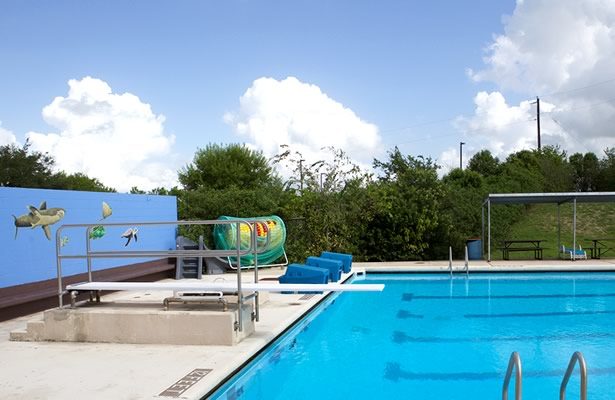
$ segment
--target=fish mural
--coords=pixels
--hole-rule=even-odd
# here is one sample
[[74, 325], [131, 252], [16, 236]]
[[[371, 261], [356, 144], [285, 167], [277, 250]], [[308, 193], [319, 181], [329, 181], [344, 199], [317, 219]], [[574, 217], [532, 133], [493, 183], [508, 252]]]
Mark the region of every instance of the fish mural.
[[69, 238], [66, 236], [65, 236], [61, 238], [60, 243], [60, 247], [62, 247], [66, 246], [69, 242]]
[[63, 218], [65, 214], [65, 210], [62, 208], [51, 208], [47, 209], [47, 205], [45, 201], [40, 204], [41, 205], [37, 208], [31, 205], [27, 208], [31, 211], [27, 214], [22, 215], [18, 217], [14, 215], [15, 233], [15, 239], [17, 238], [18, 228], [22, 228], [29, 227], [33, 229], [40, 226], [48, 240], [51, 240], [51, 230], [49, 226], [55, 224]]
[[100, 220], [103, 220], [112, 215], [112, 209], [109, 205], [109, 204], [104, 201], [102, 203], [102, 219]]
[[134, 238], [135, 243], [137, 240], [137, 235], [138, 229], [134, 227], [126, 230], [121, 236], [123, 238], [127, 238], [127, 242], [125, 244], [125, 248], [129, 244], [132, 238]]
[[106, 232], [104, 226], [100, 225], [92, 228], [89, 234], [89, 238], [92, 239], [97, 239], [102, 238], [105, 234]]

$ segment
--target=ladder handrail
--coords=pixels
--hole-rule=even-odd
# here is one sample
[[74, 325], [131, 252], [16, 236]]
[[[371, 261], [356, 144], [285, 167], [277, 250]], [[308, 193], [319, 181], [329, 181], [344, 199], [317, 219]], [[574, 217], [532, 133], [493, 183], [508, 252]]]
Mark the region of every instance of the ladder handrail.
[[516, 369], [515, 380], [515, 400], [522, 400], [522, 370], [520, 357], [517, 351], [512, 352], [510, 357], [506, 374], [504, 381], [502, 392], [502, 400], [508, 400], [508, 389], [513, 370]]
[[450, 276], [452, 279], [453, 273], [452, 256], [452, 246], [449, 246], [449, 270]]
[[583, 356], [581, 352], [577, 351], [572, 355], [566, 371], [563, 378], [560, 388], [560, 400], [565, 400], [566, 391], [566, 387], [573, 371], [576, 363], [578, 362], [579, 366], [580, 376], [580, 400], [587, 400], [587, 370], [586, 363]]
[[464, 267], [465, 267], [466, 276], [469, 277], [469, 263], [468, 248], [466, 244], [465, 249], [465, 263]]

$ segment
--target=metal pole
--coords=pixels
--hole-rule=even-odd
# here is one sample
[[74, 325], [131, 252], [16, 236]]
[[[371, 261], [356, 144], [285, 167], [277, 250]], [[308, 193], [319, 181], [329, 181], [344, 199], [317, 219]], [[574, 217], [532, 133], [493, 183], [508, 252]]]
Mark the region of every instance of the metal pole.
[[538, 150], [541, 150], [541, 138], [540, 109], [540, 100], [537, 96], [536, 100], [537, 108], [536, 114], [537, 116], [537, 136]]
[[536, 101], [531, 103], [532, 104], [536, 104], [537, 106], [536, 111], [537, 131], [537, 148], [540, 152], [541, 148], [541, 138], [540, 109], [540, 101], [539, 97], [536, 97]]
[[60, 237], [60, 233], [64, 227], [59, 227], [56, 232], [56, 261], [57, 265], [58, 287], [58, 293], [59, 307], [61, 308], [63, 305], [63, 291], [62, 274], [62, 270], [60, 254], [60, 244], [61, 240]]
[[481, 207], [481, 259], [484, 259], [484, 254], [485, 240], [485, 212], [484, 203]]
[[89, 282], [92, 282], [92, 275], [91, 256], [90, 257], [91, 250], [91, 246], [90, 239], [89, 239], [91, 227], [88, 226], [86, 229], [86, 257], [88, 272], [88, 278]]
[[[256, 221], [253, 227], [252, 237], [253, 235], [254, 257], [254, 283], [258, 283], [258, 254], [257, 241], [258, 231], [256, 227]], [[260, 316], [259, 307], [259, 292], [255, 290], [255, 320], [259, 322], [259, 314]], [[266, 224], [266, 222], [261, 222]]]
[[469, 261], [468, 248], [466, 244], [465, 249], [465, 266], [466, 276], [469, 276]]
[[[577, 201], [576, 196], [573, 200], [573, 249], [576, 253], [576, 220], [577, 212], [576, 208], [577, 204]], [[577, 258], [573, 257], [573, 260]]]
[[488, 257], [487, 261], [491, 263], [491, 206], [490, 199], [488, 199], [487, 202], [487, 207], [488, 213], [487, 211], [488, 231], [488, 245], [487, 243], [488, 249]]
[[466, 142], [460, 142], [460, 164], [459, 168], [462, 170], [463, 169], [462, 164], [462, 148], [465, 143]]
[[561, 229], [560, 210], [560, 203], [558, 203], [557, 206], [557, 220], [558, 224], [557, 241], [557, 250], [559, 254], [559, 252], [561, 248]]
[[243, 330], [243, 322], [242, 318], [243, 306], [243, 294], [241, 288], [241, 253], [240, 249], [241, 245], [241, 223], [237, 221], [236, 226], [236, 231], [237, 263], [237, 278], [238, 300], [238, 317], [239, 321], [238, 326], [239, 331], [242, 332]]
[[302, 194], [303, 192], [303, 177], [302, 162], [306, 160], [300, 158], [299, 163], [300, 181], [300, 190]]
[[[197, 279], [202, 279], [203, 263], [203, 257], [198, 257], [197, 266]], [[203, 235], [199, 235], [199, 250], [203, 250], [204, 248], [204, 239]]]
[[452, 257], [452, 246], [449, 246], [449, 268], [451, 279], [453, 274]]

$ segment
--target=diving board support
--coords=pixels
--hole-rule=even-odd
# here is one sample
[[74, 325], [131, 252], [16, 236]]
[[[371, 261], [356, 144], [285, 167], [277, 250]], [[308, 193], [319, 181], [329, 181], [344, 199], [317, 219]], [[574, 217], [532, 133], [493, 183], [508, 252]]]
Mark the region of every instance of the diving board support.
[[[258, 265], [257, 260], [259, 251], [256, 245], [256, 231], [255, 224], [264, 222], [259, 220], [248, 221], [240, 219], [230, 220], [175, 221], [98, 223], [94, 224], [66, 224], [59, 227], [56, 232], [56, 254], [59, 308], [63, 308], [63, 296], [69, 292], [72, 304], [76, 299], [76, 293], [64, 289], [62, 271], [62, 261], [66, 259], [84, 259], [87, 265], [88, 281], [93, 283], [92, 268], [92, 259], [107, 258], [166, 258], [189, 257], [236, 257], [239, 266], [242, 258], [240, 257], [253, 253], [255, 257], [254, 270], [254, 280], [258, 283]], [[92, 250], [90, 234], [93, 228], [98, 226], [113, 227], [140, 226], [191, 225], [217, 225], [220, 224], [235, 225], [237, 234], [236, 243], [241, 243], [241, 225], [248, 225], [251, 237], [249, 249], [243, 249], [238, 245], [237, 249], [223, 250], [212, 250], [208, 249], [190, 250], [148, 250], [142, 251], [127, 249], [120, 251], [98, 251]], [[62, 254], [61, 239], [62, 232], [66, 229], [76, 229], [84, 229], [86, 246], [85, 253], [69, 254]], [[241, 276], [242, 268], [237, 268], [237, 282], [234, 290], [238, 293], [239, 328], [241, 332], [243, 320], [242, 316], [244, 299], [252, 298], [243, 295]], [[259, 316], [258, 292], [253, 297], [257, 298], [254, 308], [253, 315], [258, 322]], [[267, 245], [270, 240], [270, 232], [267, 230]]]

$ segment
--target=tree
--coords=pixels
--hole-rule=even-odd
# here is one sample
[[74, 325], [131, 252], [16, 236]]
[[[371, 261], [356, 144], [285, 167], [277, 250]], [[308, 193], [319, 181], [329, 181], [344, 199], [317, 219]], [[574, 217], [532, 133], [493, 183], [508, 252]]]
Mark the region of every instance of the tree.
[[430, 246], [430, 238], [436, 230], [440, 221], [439, 217], [440, 203], [444, 195], [444, 189], [437, 175], [438, 166], [429, 158], [408, 156], [404, 157], [397, 147], [389, 153], [389, 159], [384, 162], [374, 159], [374, 167], [382, 171], [379, 181], [370, 187], [369, 193], [374, 203], [374, 214], [365, 232], [363, 243], [370, 258], [374, 260], [399, 260], [424, 259]]
[[432, 244], [432, 248], [429, 254], [431, 259], [448, 258], [448, 247], [452, 246], [455, 257], [463, 258], [466, 240], [470, 238], [480, 236], [482, 227], [481, 210], [481, 204], [488, 193], [485, 182], [485, 178], [477, 172], [470, 170], [453, 169], [448, 175], [443, 177], [442, 181], [445, 188], [445, 195], [441, 203], [440, 212], [440, 222], [436, 236], [430, 238]]
[[589, 152], [585, 154], [575, 153], [569, 157], [569, 163], [572, 169], [572, 173], [575, 191], [584, 192], [596, 191], [597, 190], [600, 171], [600, 161], [594, 153]]
[[497, 175], [500, 171], [500, 162], [498, 158], [494, 157], [489, 150], [482, 150], [472, 156], [468, 163], [468, 169], [475, 172], [480, 174], [485, 177]]
[[540, 150], [534, 150], [544, 181], [543, 192], [567, 192], [573, 190], [574, 184], [573, 171], [568, 161], [566, 152], [558, 146], [545, 146]]
[[49, 188], [57, 189], [86, 191], [97, 192], [115, 192], [115, 189], [107, 187], [95, 178], [91, 178], [82, 173], [67, 174], [62, 171], [52, 175], [49, 182]]
[[600, 160], [600, 170], [598, 178], [597, 191], [615, 191], [615, 148], [606, 148], [604, 151], [605, 156]]
[[[175, 191], [178, 198], [178, 212], [181, 219], [192, 219], [207, 220], [216, 219], [223, 215], [238, 217], [252, 217], [265, 216], [277, 213], [284, 195], [280, 181], [261, 152], [254, 151], [242, 145], [232, 144], [224, 146], [211, 144], [204, 149], [198, 149], [191, 164], [179, 171], [179, 180], [185, 190]], [[203, 234], [207, 242], [211, 239], [210, 229], [201, 227], [182, 228], [181, 233], [194, 239]]]
[[366, 187], [371, 181], [371, 175], [352, 162], [341, 149], [328, 148], [333, 158], [304, 164], [303, 154], [293, 151], [287, 146], [282, 146], [283, 152], [274, 158], [274, 163], [282, 165], [292, 173], [285, 184], [285, 199], [282, 203], [280, 215], [286, 222], [287, 232], [287, 249], [292, 261], [302, 261], [309, 255], [318, 254], [324, 250], [352, 253], [357, 261], [363, 257], [363, 250], [360, 245], [360, 238], [365, 230], [371, 214], [370, 198], [366, 194]]
[[49, 154], [30, 151], [30, 142], [27, 140], [22, 148], [12, 144], [10, 145], [0, 146], [0, 186], [40, 188], [47, 187], [49, 179], [52, 175], [52, 171], [55, 161]]
[[278, 180], [267, 160], [260, 151], [256, 151], [239, 144], [231, 144], [224, 146], [209, 143], [206, 148], [197, 150], [192, 163], [178, 172], [180, 182], [186, 190], [194, 190], [204, 187], [217, 190], [224, 189], [234, 186], [239, 188], [252, 189], [276, 184]]

